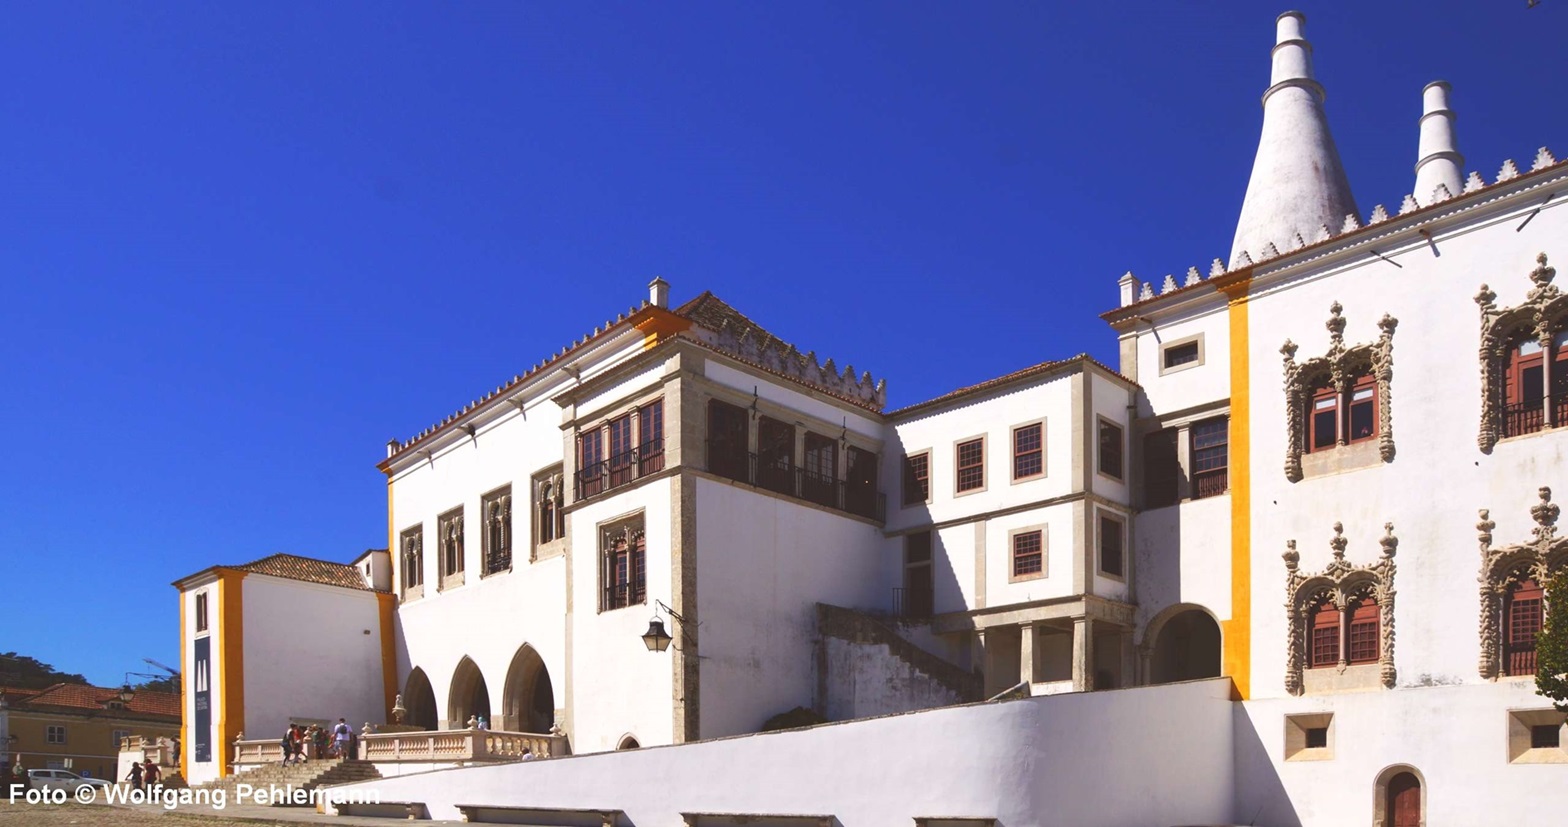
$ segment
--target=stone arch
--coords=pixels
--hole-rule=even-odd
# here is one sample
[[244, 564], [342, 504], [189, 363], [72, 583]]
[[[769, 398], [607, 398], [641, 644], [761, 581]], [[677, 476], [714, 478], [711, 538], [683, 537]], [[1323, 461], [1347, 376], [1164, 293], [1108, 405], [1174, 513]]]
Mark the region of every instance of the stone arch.
[[547, 734], [555, 723], [555, 698], [552, 679], [540, 655], [530, 644], [524, 643], [513, 657], [506, 676], [502, 700], [502, 712], [495, 727], [504, 730]]
[[632, 750], [640, 748], [640, 743], [634, 734], [626, 733], [619, 739], [616, 750]]
[[473, 717], [489, 719], [491, 715], [489, 692], [483, 674], [472, 659], [465, 656], [459, 662], [453, 673], [447, 696], [447, 718], [443, 729], [462, 729], [468, 727], [468, 718]]
[[1221, 629], [1212, 612], [1200, 605], [1183, 603], [1166, 608], [1152, 620], [1146, 633], [1148, 656], [1147, 683], [1156, 684], [1221, 676]]
[[423, 668], [415, 667], [405, 681], [403, 693], [403, 703], [406, 713], [403, 723], [427, 730], [433, 730], [438, 728], [437, 708], [432, 686]]
[[1393, 827], [1392, 813], [1389, 812], [1390, 788], [1395, 780], [1404, 775], [1412, 776], [1420, 796], [1420, 827], [1425, 827], [1428, 823], [1427, 818], [1429, 791], [1424, 775], [1415, 767], [1405, 764], [1395, 764], [1385, 768], [1377, 775], [1374, 786], [1374, 799], [1373, 806], [1374, 818], [1373, 827]]

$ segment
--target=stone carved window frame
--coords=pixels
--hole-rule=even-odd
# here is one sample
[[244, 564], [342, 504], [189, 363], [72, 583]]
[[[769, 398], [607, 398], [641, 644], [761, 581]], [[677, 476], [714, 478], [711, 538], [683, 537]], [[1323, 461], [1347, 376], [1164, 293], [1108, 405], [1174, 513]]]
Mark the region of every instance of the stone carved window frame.
[[[1348, 398], [1358, 376], [1370, 374], [1375, 379], [1378, 426], [1378, 451], [1383, 462], [1392, 462], [1395, 456], [1391, 411], [1392, 340], [1399, 321], [1386, 312], [1376, 324], [1381, 332], [1377, 342], [1346, 347], [1343, 335], [1346, 324], [1340, 303], [1336, 301], [1330, 305], [1330, 318], [1325, 324], [1331, 335], [1329, 351], [1323, 356], [1311, 358], [1299, 363], [1294, 360], [1299, 346], [1287, 338], [1280, 351], [1284, 358], [1284, 382], [1287, 416], [1287, 454], [1285, 462], [1285, 476], [1292, 483], [1303, 480], [1301, 455], [1306, 452], [1306, 407], [1312, 400], [1314, 388], [1327, 386], [1333, 388], [1342, 401], [1338, 415], [1342, 421], [1348, 410]], [[1336, 448], [1348, 444], [1347, 428], [1342, 422], [1337, 428]]]
[[1285, 605], [1289, 628], [1285, 688], [1294, 697], [1304, 693], [1304, 662], [1311, 615], [1309, 610], [1325, 592], [1341, 614], [1338, 670], [1342, 672], [1348, 667], [1348, 613], [1353, 603], [1368, 597], [1375, 599], [1379, 608], [1379, 678], [1383, 687], [1393, 689], [1397, 678], [1394, 661], [1395, 559], [1398, 543], [1391, 523], [1385, 523], [1385, 535], [1378, 540], [1383, 552], [1375, 563], [1361, 565], [1350, 564], [1345, 558], [1347, 543], [1341, 522], [1334, 524], [1335, 537], [1330, 541], [1334, 559], [1323, 571], [1313, 574], [1303, 573], [1298, 566], [1300, 557], [1295, 540], [1289, 540], [1283, 556], [1287, 572]]
[[514, 554], [512, 511], [512, 491], [509, 483], [484, 495], [481, 499], [481, 512], [484, 524], [482, 577], [508, 572], [512, 571]]
[[[1474, 299], [1480, 307], [1481, 323], [1479, 355], [1481, 372], [1482, 404], [1478, 446], [1483, 453], [1490, 453], [1502, 436], [1506, 399], [1507, 365], [1512, 344], [1523, 334], [1531, 335], [1540, 343], [1545, 356], [1543, 360], [1547, 374], [1544, 380], [1547, 395], [1551, 394], [1553, 361], [1551, 345], [1554, 335], [1568, 328], [1568, 296], [1552, 284], [1556, 270], [1549, 266], [1546, 252], [1536, 255], [1537, 267], [1528, 275], [1534, 285], [1528, 292], [1524, 303], [1508, 308], [1498, 308], [1495, 303], [1496, 293], [1483, 283]], [[1542, 399], [1545, 427], [1560, 427], [1568, 423], [1554, 423], [1552, 405]]]
[[400, 583], [403, 601], [413, 600], [422, 597], [424, 589], [423, 524], [421, 523], [403, 530], [399, 535], [400, 559]]
[[[1477, 526], [1481, 558], [1479, 579], [1480, 610], [1479, 623], [1481, 647], [1478, 667], [1481, 678], [1494, 681], [1502, 677], [1501, 639], [1503, 600], [1510, 585], [1522, 579], [1533, 579], [1544, 585], [1554, 574], [1568, 566], [1568, 537], [1557, 536], [1556, 522], [1560, 514], [1560, 506], [1551, 502], [1551, 488], [1543, 486], [1538, 489], [1539, 502], [1531, 507], [1531, 515], [1536, 523], [1531, 541], [1492, 548], [1494, 523], [1489, 516], [1489, 509], [1480, 509]], [[1546, 594], [1547, 612], [1552, 610], [1552, 594]]]

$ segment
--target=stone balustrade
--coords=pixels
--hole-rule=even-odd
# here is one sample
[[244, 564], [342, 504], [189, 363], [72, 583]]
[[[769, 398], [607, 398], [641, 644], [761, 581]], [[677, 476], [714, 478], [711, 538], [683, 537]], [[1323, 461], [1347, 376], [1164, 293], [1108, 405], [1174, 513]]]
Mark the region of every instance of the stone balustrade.
[[[358, 759], [376, 762], [498, 762], [521, 760], [525, 748], [537, 758], [546, 758], [566, 753], [566, 737], [546, 734], [471, 729], [460, 730], [383, 732], [358, 735]], [[279, 739], [262, 740], [236, 740], [233, 745], [235, 765], [252, 765], [281, 762], [284, 757]]]

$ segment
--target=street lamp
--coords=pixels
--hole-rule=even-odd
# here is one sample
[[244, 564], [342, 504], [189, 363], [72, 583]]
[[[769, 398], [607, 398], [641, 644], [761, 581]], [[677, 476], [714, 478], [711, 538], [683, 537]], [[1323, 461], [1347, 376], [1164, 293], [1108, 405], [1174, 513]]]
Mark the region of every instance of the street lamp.
[[[650, 621], [649, 628], [641, 637], [648, 650], [654, 652], [665, 652], [670, 646], [674, 638], [666, 631], [663, 620], [659, 616], [660, 609], [669, 614], [673, 621], [679, 621], [683, 640], [689, 645], [696, 642], [687, 626], [686, 619], [660, 600], [654, 599], [655, 615]], [[676, 647], [676, 651], [681, 651], [681, 647]]]

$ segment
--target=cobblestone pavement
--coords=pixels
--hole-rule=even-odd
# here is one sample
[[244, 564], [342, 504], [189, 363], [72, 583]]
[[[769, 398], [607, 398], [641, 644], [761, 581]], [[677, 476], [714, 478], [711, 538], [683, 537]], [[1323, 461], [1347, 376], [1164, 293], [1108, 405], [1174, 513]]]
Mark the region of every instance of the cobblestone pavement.
[[[309, 808], [279, 808], [231, 805], [221, 812], [205, 807], [181, 808], [170, 812], [156, 806], [114, 806], [101, 804], [85, 805], [70, 803], [57, 805], [9, 803], [0, 795], [0, 827], [231, 827], [267, 825], [278, 827], [299, 827], [303, 824], [332, 825], [339, 827], [383, 827], [404, 823], [397, 819], [336, 817], [322, 815]], [[421, 821], [421, 825], [453, 824], [457, 822]]]

